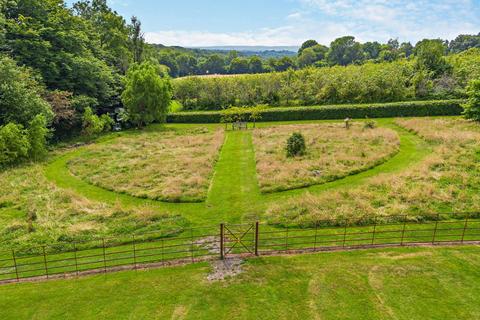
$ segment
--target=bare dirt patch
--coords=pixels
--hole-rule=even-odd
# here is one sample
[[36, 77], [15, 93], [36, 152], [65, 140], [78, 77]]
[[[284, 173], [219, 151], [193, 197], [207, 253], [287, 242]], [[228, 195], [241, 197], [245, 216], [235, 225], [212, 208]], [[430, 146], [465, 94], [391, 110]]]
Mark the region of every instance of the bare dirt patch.
[[230, 257], [232, 258], [227, 258], [223, 260], [213, 261], [212, 264], [212, 271], [207, 277], [208, 281], [222, 281], [236, 276], [242, 273], [242, 267], [243, 259], [236, 257]]

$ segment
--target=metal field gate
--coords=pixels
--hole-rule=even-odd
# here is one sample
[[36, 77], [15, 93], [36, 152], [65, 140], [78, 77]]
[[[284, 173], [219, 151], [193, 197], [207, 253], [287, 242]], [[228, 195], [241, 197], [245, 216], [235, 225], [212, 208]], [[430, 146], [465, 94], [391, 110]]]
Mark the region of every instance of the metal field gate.
[[231, 224], [220, 224], [220, 250], [221, 260], [231, 255], [245, 254], [246, 255], [258, 255], [259, 222], [254, 223], [233, 225]]

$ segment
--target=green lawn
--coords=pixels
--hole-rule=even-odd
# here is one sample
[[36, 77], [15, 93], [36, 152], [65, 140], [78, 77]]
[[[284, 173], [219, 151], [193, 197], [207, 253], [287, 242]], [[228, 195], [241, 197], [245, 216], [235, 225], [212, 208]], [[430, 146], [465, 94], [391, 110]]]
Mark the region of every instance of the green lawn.
[[480, 319], [480, 246], [462, 247], [407, 248], [384, 249], [251, 259], [244, 264], [244, 273], [237, 277], [221, 282], [209, 282], [205, 279], [211, 267], [205, 263], [145, 271], [131, 271], [86, 277], [73, 280], [57, 280], [39, 283], [29, 283], [0, 286], [0, 319], [235, 319], [422, 319]]

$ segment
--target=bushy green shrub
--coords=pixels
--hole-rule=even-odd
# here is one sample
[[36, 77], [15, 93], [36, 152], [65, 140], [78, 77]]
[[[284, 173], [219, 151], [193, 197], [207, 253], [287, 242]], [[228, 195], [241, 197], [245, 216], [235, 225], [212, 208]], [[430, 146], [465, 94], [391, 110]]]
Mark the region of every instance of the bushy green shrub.
[[[418, 101], [376, 104], [343, 105], [304, 107], [269, 108], [258, 111], [262, 121], [318, 120], [337, 119], [353, 118], [357, 119], [372, 118], [404, 117], [409, 116], [440, 116], [461, 115], [463, 111], [461, 104], [465, 101], [461, 100], [437, 100], [435, 101]], [[167, 118], [167, 122], [174, 123], [217, 123], [221, 122], [222, 112], [218, 111], [206, 111], [202, 112], [182, 112], [169, 114]]]
[[467, 93], [469, 97], [467, 103], [463, 105], [464, 109], [465, 109], [464, 114], [466, 118], [471, 120], [480, 121], [480, 80], [472, 80], [467, 88]]
[[31, 121], [27, 131], [28, 131], [28, 137], [30, 145], [29, 155], [32, 160], [37, 161], [43, 159], [47, 154], [47, 140], [49, 132], [47, 128], [47, 121], [43, 115], [38, 115]]
[[306, 151], [306, 145], [304, 136], [300, 133], [295, 132], [287, 140], [286, 148], [287, 156], [287, 157], [291, 157], [300, 156], [304, 155]]
[[0, 127], [0, 167], [5, 167], [5, 166], [14, 164], [18, 162], [27, 158], [30, 147], [30, 143], [27, 135], [22, 125], [17, 124], [13, 123], [9, 123], [4, 126]]
[[87, 136], [91, 136], [96, 135], [102, 132], [106, 132], [111, 131], [112, 127], [114, 123], [113, 119], [107, 114], [103, 114], [102, 116], [98, 117], [89, 106], [88, 108], [87, 106], [82, 117], [82, 122], [83, 134]]
[[367, 120], [364, 124], [364, 129], [372, 129], [376, 128], [377, 125], [375, 121], [371, 120]]
[[100, 120], [102, 124], [102, 130], [103, 132], [107, 132], [111, 131], [113, 126], [115, 123], [115, 122], [108, 114], [104, 114], [100, 116]]
[[101, 133], [103, 130], [103, 124], [99, 117], [93, 113], [93, 111], [90, 107], [86, 107], [84, 113], [82, 117], [82, 129], [83, 127], [82, 133], [87, 136], [92, 136]]

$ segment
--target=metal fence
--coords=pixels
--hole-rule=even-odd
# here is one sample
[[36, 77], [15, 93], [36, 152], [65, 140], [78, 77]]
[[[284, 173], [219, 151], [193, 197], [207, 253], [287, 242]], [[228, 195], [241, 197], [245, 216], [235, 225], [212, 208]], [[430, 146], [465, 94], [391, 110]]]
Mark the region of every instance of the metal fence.
[[34, 247], [20, 250], [14, 249], [0, 252], [0, 283], [57, 277], [68, 277], [84, 274], [176, 264], [226, 258], [237, 255], [256, 255], [295, 252], [306, 252], [350, 248], [359, 248], [385, 246], [398, 246], [418, 244], [467, 243], [480, 241], [480, 220], [468, 218], [452, 220], [437, 220], [420, 222], [409, 222], [407, 217], [391, 217], [386, 221], [360, 226], [350, 225], [343, 220], [320, 222], [315, 226], [308, 228], [276, 228], [266, 224], [254, 223], [237, 225], [229, 224], [187, 229], [177, 236], [164, 236], [152, 233], [120, 238], [107, 238], [92, 242], [82, 243], [65, 243], [61, 245]]

